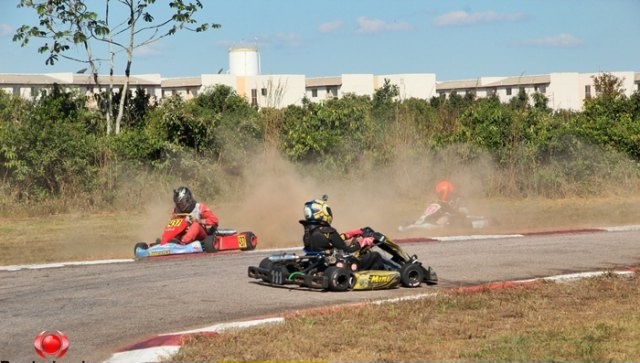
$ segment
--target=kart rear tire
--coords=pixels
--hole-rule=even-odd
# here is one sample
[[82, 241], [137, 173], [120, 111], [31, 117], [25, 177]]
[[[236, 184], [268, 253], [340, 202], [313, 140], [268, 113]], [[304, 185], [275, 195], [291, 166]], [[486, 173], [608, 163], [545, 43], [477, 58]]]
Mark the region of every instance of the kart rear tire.
[[[273, 266], [273, 262], [267, 257], [260, 261], [259, 268], [264, 269], [270, 272], [271, 271]], [[269, 280], [264, 278], [263, 277], [262, 281], [267, 282], [269, 282]]]
[[141, 248], [145, 250], [149, 247], [147, 243], [143, 242], [139, 242], [135, 244], [134, 249], [134, 257], [136, 254], [136, 250], [139, 248]]
[[266, 257], [262, 259], [259, 265], [260, 269], [261, 268], [267, 269], [267, 270], [272, 268], [273, 264], [269, 257]]
[[330, 266], [325, 270], [324, 274], [328, 277], [329, 281], [329, 285], [328, 289], [331, 291], [337, 291], [341, 292], [350, 290], [354, 284], [354, 279], [351, 273], [346, 269], [334, 266]]
[[216, 236], [214, 235], [210, 235], [206, 237], [205, 238], [202, 243], [203, 250], [206, 252], [211, 253], [217, 252], [217, 250], [214, 245], [215, 240]]
[[245, 251], [246, 251], [255, 249], [257, 245], [257, 237], [254, 233], [250, 232], [244, 232], [241, 234], [244, 234], [246, 239], [247, 244], [245, 248], [241, 249]]
[[408, 287], [412, 288], [420, 286], [425, 276], [423, 267], [417, 263], [409, 263], [402, 266], [399, 271], [400, 273], [401, 282], [404, 287]]

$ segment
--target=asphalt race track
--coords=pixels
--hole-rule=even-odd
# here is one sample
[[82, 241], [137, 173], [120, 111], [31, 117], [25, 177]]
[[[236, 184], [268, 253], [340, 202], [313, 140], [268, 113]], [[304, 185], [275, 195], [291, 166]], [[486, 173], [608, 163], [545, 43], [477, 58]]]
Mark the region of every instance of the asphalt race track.
[[34, 337], [43, 330], [58, 330], [67, 335], [70, 344], [67, 354], [56, 362], [101, 362], [123, 347], [157, 334], [193, 329], [213, 324], [274, 315], [287, 311], [334, 304], [413, 295], [450, 287], [466, 286], [495, 281], [516, 280], [579, 272], [640, 266], [640, 226], [630, 226], [626, 231], [579, 231], [487, 239], [468, 239], [403, 243], [403, 248], [412, 254], [417, 254], [422, 262], [433, 267], [439, 275], [440, 285], [412, 289], [402, 288], [380, 291], [363, 291], [340, 293], [264, 286], [247, 277], [247, 268], [274, 252], [257, 250], [238, 254], [200, 255], [115, 263], [11, 270], [0, 270], [0, 330], [3, 335], [0, 345], [0, 360], [12, 362], [41, 361], [34, 349]]

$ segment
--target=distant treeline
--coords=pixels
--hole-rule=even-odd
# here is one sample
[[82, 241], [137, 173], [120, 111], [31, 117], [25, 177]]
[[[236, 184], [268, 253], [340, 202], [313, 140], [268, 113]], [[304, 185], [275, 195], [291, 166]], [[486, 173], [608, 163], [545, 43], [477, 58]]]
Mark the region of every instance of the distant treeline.
[[318, 103], [303, 100], [302, 105], [278, 109], [268, 108], [256, 109], [229, 87], [220, 85], [186, 101], [175, 95], [155, 106], [143, 92], [128, 95], [119, 135], [106, 135], [107, 112], [103, 103], [57, 88], [31, 101], [0, 92], [0, 186], [3, 190], [0, 209], [5, 214], [17, 205], [28, 206], [37, 203], [49, 203], [60, 211], [76, 206], [103, 208], [123, 206], [122, 201], [131, 198], [131, 190], [141, 190], [152, 180], [167, 183], [171, 179], [190, 180], [192, 184], [205, 186], [211, 195], [224, 192], [224, 185], [243, 178], [239, 172], [256, 153], [275, 150], [300, 168], [323, 177], [345, 176], [359, 171], [359, 166], [373, 168], [395, 162], [399, 147], [416, 155], [436, 155], [455, 146], [456, 165], [471, 165], [488, 154], [497, 170], [488, 193], [508, 197], [540, 196], [544, 197], [585, 196], [638, 190], [640, 171], [640, 93], [627, 97], [620, 88], [621, 81], [609, 74], [603, 74], [595, 79], [597, 96], [586, 100], [582, 112], [551, 111], [544, 95], [520, 93], [504, 104], [497, 97], [477, 98], [471, 95], [398, 100], [398, 87], [387, 82], [372, 97], [351, 95]]

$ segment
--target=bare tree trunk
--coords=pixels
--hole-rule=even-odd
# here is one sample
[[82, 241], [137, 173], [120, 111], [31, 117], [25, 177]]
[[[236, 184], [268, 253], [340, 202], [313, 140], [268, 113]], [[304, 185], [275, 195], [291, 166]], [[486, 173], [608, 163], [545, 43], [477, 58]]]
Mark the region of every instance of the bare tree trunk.
[[[115, 55], [113, 51], [113, 42], [112, 35], [113, 34], [109, 33], [109, 37], [110, 41], [108, 42], [109, 46], [110, 59], [110, 63], [109, 84], [107, 94], [107, 106], [106, 115], [107, 131], [107, 135], [110, 135], [112, 131], [112, 99], [113, 81], [114, 59]], [[109, 0], [106, 0], [106, 14], [105, 18], [106, 20], [106, 24], [109, 25]]]
[[120, 127], [124, 112], [124, 107], [129, 87], [130, 79], [130, 73], [133, 55], [134, 48], [135, 30], [135, 10], [133, 6], [133, 2], [128, 3], [130, 13], [129, 44], [126, 50], [127, 54], [127, 61], [125, 71], [125, 82], [120, 94], [118, 113], [116, 120], [115, 131], [116, 135], [118, 135], [120, 131]]
[[109, 47], [111, 52], [110, 59], [109, 82], [108, 90], [107, 95], [108, 102], [107, 103], [107, 110], [106, 114], [107, 122], [107, 135], [111, 134], [112, 130], [112, 120], [113, 98], [113, 85], [114, 63], [114, 53], [111, 49], [111, 44]]

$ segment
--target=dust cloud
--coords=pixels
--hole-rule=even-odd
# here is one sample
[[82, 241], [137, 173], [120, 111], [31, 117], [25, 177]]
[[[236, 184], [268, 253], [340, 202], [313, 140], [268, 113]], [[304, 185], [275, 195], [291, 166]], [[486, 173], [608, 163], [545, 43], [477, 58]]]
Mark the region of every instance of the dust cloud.
[[[192, 188], [197, 200], [207, 203], [220, 218], [220, 227], [253, 232], [258, 236], [258, 248], [290, 247], [302, 245], [302, 227], [298, 221], [303, 218], [303, 204], [326, 194], [334, 216], [333, 226], [340, 231], [368, 226], [393, 238], [465, 234], [518, 233], [571, 226], [582, 227], [592, 225], [594, 220], [612, 223], [625, 221], [619, 207], [620, 203], [598, 202], [587, 204], [585, 199], [567, 198], [563, 201], [540, 198], [529, 198], [510, 200], [490, 194], [504, 176], [494, 164], [490, 156], [475, 156], [472, 163], [468, 163], [467, 150], [464, 145], [453, 145], [437, 152], [420, 151], [410, 146], [396, 146], [395, 154], [388, 167], [380, 167], [371, 162], [363, 161], [353, 167], [344, 175], [322, 175], [316, 167], [307, 167], [290, 162], [276, 152], [260, 150], [241, 171], [234, 171], [236, 180], [240, 174], [242, 179], [216, 200], [206, 200], [200, 194], [198, 188]], [[454, 230], [450, 228], [435, 230], [414, 229], [400, 232], [398, 226], [413, 222], [421, 215], [427, 205], [435, 200], [434, 186], [441, 179], [449, 179], [456, 187], [456, 195], [462, 199], [471, 214], [483, 216], [491, 220], [490, 227], [482, 230]], [[145, 207], [148, 213], [136, 232], [141, 241], [152, 241], [159, 236], [167, 221], [171, 210], [171, 191], [176, 184], [156, 189]], [[223, 179], [223, 170], [218, 168], [209, 172]], [[625, 211], [639, 207], [626, 204]]]
[[[478, 163], [477, 167], [461, 166], [452, 157], [417, 155], [410, 149], [398, 148], [395, 160], [388, 168], [372, 167], [373, 163], [364, 162], [360, 165], [355, 165], [348, 175], [333, 176], [328, 175], [314, 176], [318, 172], [304, 172], [305, 168], [290, 162], [276, 152], [261, 152], [256, 154], [243, 171], [243, 187], [235, 198], [219, 202], [207, 201], [220, 218], [220, 227], [253, 232], [257, 234], [261, 248], [296, 246], [302, 243], [302, 227], [298, 221], [303, 218], [303, 204], [326, 194], [334, 216], [333, 226], [339, 231], [367, 226], [391, 236], [398, 235], [398, 225], [417, 219], [427, 204], [434, 200], [434, 187], [438, 180], [448, 178], [466, 194], [482, 197], [482, 180], [491, 168], [488, 164]], [[156, 234], [166, 221], [166, 214], [150, 216], [148, 223], [156, 225]], [[169, 207], [152, 209], [167, 211]], [[166, 206], [161, 201], [157, 206]], [[408, 236], [413, 232], [403, 232]]]

